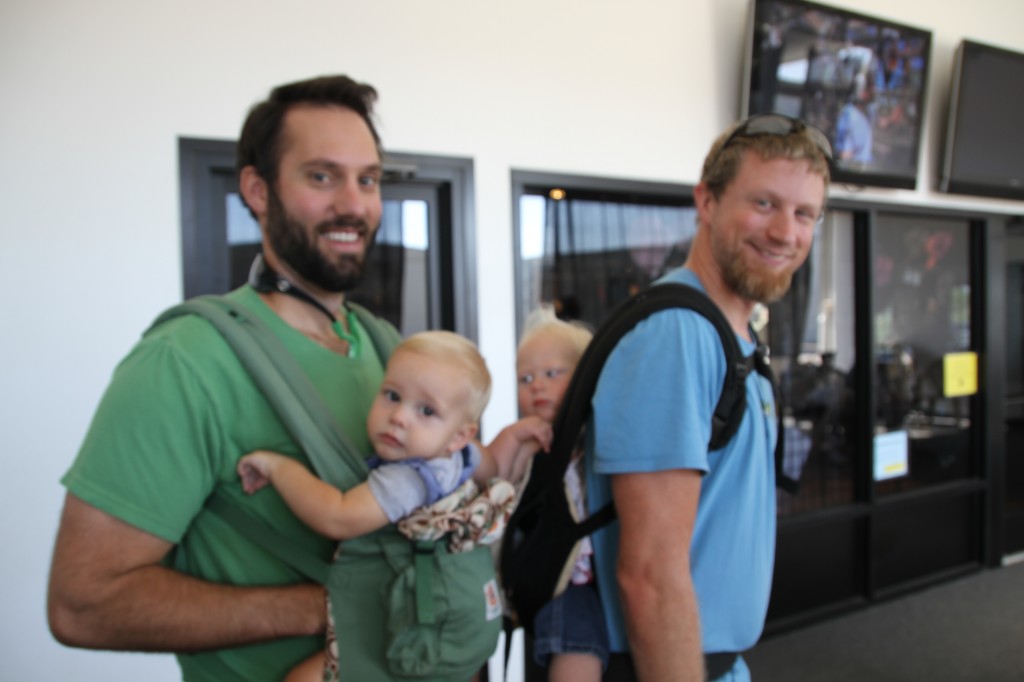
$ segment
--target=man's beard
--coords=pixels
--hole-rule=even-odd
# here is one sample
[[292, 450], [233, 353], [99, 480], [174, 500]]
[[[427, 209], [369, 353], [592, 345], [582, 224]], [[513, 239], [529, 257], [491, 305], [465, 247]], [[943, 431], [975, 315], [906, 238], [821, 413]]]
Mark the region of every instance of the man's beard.
[[746, 267], [740, 247], [735, 243], [727, 243], [713, 231], [712, 236], [712, 249], [714, 257], [720, 268], [724, 282], [733, 291], [744, 299], [768, 305], [779, 300], [788, 292], [791, 285], [793, 270], [776, 273], [768, 271], [759, 271]]
[[[374, 242], [375, 232], [363, 219], [342, 215], [332, 220], [319, 223], [311, 230], [304, 224], [288, 215], [276, 191], [269, 188], [266, 233], [270, 245], [278, 257], [308, 283], [328, 292], [337, 293], [348, 291], [358, 286], [363, 278], [367, 261]], [[367, 241], [363, 254], [341, 254], [331, 259], [317, 247], [318, 235], [333, 228], [350, 227], [358, 230]]]

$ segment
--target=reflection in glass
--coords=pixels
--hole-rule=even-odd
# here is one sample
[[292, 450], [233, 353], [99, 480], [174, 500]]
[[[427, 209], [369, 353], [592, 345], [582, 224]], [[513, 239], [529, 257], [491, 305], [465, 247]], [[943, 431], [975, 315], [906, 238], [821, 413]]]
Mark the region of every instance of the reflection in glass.
[[795, 493], [779, 491], [778, 508], [781, 517], [853, 502], [855, 461], [853, 366], [856, 360], [854, 333], [854, 234], [852, 213], [844, 211], [830, 211], [816, 232], [814, 245], [806, 263], [794, 276], [790, 290], [782, 300], [769, 307], [767, 331], [761, 334], [770, 344], [772, 366], [779, 380], [785, 439], [784, 474], [798, 483]]
[[555, 198], [546, 194], [523, 194], [519, 206], [519, 261], [522, 285], [517, 297], [519, 321], [540, 303], [552, 303], [563, 317], [581, 320], [596, 327], [613, 307], [684, 261], [696, 227], [694, 210], [687, 207], [632, 201], [627, 197], [577, 198]]
[[383, 208], [381, 224], [370, 257], [363, 283], [349, 294], [350, 300], [360, 303], [392, 322], [406, 335], [427, 329], [429, 325], [430, 299], [428, 246], [430, 230], [428, 225], [429, 209], [427, 202], [416, 199], [386, 200], [382, 202]]
[[[854, 322], [854, 274], [853, 215], [847, 211], [832, 211], [820, 227], [808, 262], [795, 276], [792, 289], [783, 300], [769, 308], [769, 326], [760, 334], [771, 346], [772, 364], [780, 380], [781, 408], [785, 416], [786, 462], [790, 475], [800, 481], [797, 494], [780, 493], [780, 514], [789, 515], [849, 503], [854, 499], [854, 386], [851, 372], [855, 361]], [[557, 199], [537, 192], [520, 197], [519, 254], [523, 285], [518, 298], [520, 320], [540, 302], [552, 302], [570, 317], [597, 326], [612, 307], [684, 261], [696, 228], [695, 209], [607, 198]]]
[[969, 262], [969, 226], [966, 221], [880, 213], [872, 237], [873, 290], [872, 297], [873, 327], [876, 361], [875, 402], [875, 433], [906, 430], [909, 440], [909, 475], [875, 483], [877, 493], [884, 495], [971, 476], [969, 396], [951, 397], [946, 389], [945, 361], [947, 354], [971, 350]]

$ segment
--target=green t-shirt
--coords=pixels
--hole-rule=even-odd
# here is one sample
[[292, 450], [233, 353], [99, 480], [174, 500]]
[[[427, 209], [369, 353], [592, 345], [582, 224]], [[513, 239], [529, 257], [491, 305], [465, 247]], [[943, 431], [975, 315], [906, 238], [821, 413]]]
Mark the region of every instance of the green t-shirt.
[[[176, 545], [167, 563], [179, 571], [214, 582], [247, 585], [289, 584], [305, 580], [298, 573], [240, 536], [232, 527], [203, 508], [208, 496], [218, 488], [279, 530], [328, 561], [336, 543], [315, 534], [291, 514], [279, 496], [269, 488], [252, 497], [244, 494], [235, 468], [239, 457], [256, 449], [270, 449], [307, 461], [221, 335], [206, 321], [191, 315], [166, 322], [139, 342], [117, 368], [99, 406], [79, 454], [62, 481], [71, 494], [113, 516]], [[360, 357], [345, 358], [316, 344], [284, 322], [265, 305], [254, 290], [244, 286], [228, 296], [256, 313], [278, 336], [312, 381], [359, 452], [372, 452], [365, 428], [367, 414], [383, 376], [382, 365], [365, 330], [358, 326]], [[323, 646], [322, 637], [300, 637], [200, 654], [178, 655], [185, 681], [227, 680], [280, 680], [288, 669]]]

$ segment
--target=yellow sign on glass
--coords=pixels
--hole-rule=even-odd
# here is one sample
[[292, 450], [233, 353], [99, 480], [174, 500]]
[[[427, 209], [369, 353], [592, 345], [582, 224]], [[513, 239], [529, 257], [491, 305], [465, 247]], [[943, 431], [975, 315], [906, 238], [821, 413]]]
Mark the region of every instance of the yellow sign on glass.
[[978, 392], [978, 367], [977, 354], [973, 352], [946, 353], [943, 360], [944, 374], [944, 397], [956, 397], [972, 395]]

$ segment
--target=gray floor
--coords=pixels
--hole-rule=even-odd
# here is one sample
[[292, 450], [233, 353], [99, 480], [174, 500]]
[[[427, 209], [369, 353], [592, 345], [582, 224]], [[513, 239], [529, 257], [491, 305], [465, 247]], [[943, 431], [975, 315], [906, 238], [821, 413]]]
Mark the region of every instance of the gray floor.
[[985, 570], [914, 594], [875, 605], [849, 615], [763, 640], [745, 656], [755, 682], [1024, 682], [1024, 562], [1003, 567]]

